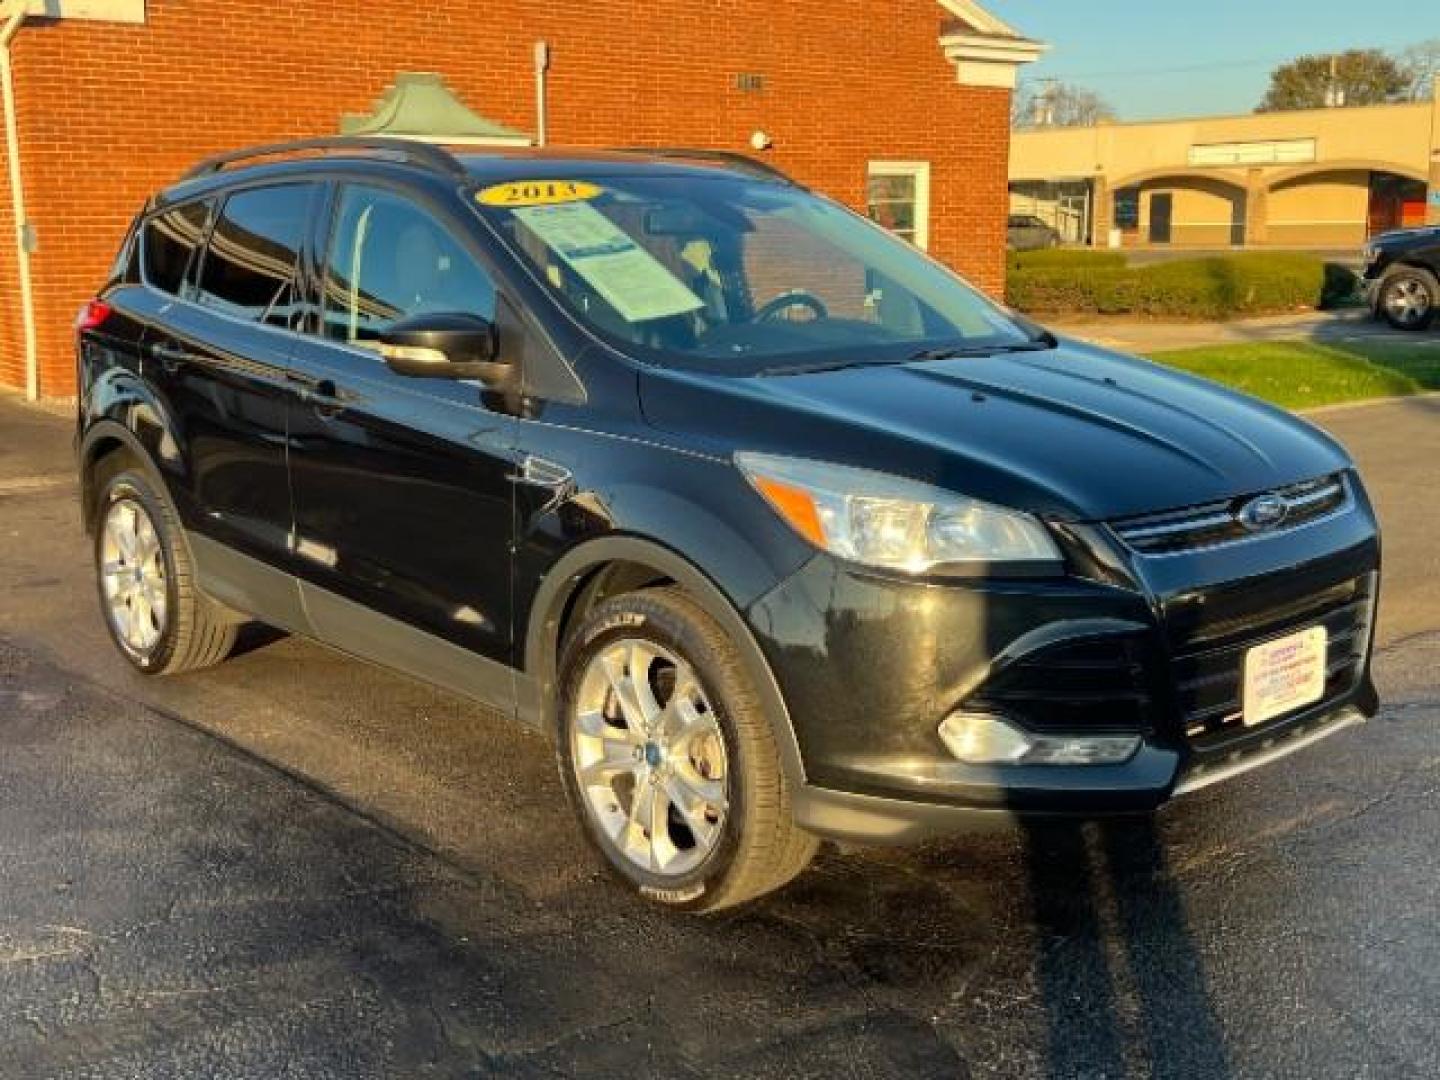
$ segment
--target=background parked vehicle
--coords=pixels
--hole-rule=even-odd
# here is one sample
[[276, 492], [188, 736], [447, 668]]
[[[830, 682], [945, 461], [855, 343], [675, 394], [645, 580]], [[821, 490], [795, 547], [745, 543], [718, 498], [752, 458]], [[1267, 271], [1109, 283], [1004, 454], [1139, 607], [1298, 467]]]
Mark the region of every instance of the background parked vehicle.
[[1440, 309], [1440, 226], [1386, 233], [1371, 240], [1364, 252], [1364, 287], [1373, 312], [1398, 330], [1423, 331], [1433, 324]]
[[1055, 228], [1034, 215], [1009, 215], [1007, 244], [1011, 250], [1020, 251], [1047, 249], [1058, 247], [1062, 241], [1061, 235]]

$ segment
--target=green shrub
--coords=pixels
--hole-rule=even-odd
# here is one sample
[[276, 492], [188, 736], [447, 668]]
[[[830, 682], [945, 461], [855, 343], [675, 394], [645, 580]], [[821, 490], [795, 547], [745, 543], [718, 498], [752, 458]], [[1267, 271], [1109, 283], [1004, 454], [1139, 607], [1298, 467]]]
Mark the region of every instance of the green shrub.
[[1008, 263], [1011, 270], [1020, 270], [1050, 268], [1078, 268], [1123, 267], [1128, 260], [1122, 252], [1075, 248], [1054, 248], [1009, 253]]
[[1352, 272], [1305, 254], [1239, 253], [1230, 255], [1129, 266], [1115, 264], [1011, 266], [1007, 295], [1010, 304], [1023, 312], [1051, 315], [1118, 315], [1188, 319], [1219, 319], [1337, 306], [1354, 293], [1356, 282]]

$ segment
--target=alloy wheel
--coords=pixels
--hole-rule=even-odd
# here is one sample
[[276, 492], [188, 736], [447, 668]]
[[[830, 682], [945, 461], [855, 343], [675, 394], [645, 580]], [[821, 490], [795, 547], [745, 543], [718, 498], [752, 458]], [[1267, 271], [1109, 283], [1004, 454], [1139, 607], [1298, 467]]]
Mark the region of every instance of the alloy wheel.
[[569, 718], [571, 757], [582, 802], [611, 850], [634, 867], [660, 877], [679, 878], [698, 868], [714, 850], [724, 832], [729, 804], [728, 759], [723, 734], [711, 703], [692, 666], [671, 651], [651, 641], [629, 638], [610, 642], [588, 661]]
[[1415, 277], [1403, 277], [1392, 283], [1386, 292], [1385, 303], [1387, 311], [1394, 321], [1404, 326], [1416, 326], [1425, 318], [1433, 304], [1433, 299], [1425, 283]]
[[141, 503], [130, 497], [121, 497], [109, 505], [101, 527], [100, 558], [100, 575], [107, 616], [114, 633], [125, 648], [137, 656], [147, 656], [160, 641], [166, 629], [168, 602], [164, 556], [154, 523]]

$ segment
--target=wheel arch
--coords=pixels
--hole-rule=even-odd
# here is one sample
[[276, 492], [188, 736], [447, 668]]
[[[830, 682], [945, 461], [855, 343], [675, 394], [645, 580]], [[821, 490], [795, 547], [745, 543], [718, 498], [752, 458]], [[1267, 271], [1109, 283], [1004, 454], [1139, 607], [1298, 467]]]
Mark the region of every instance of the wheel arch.
[[567, 631], [586, 610], [607, 597], [640, 588], [664, 584], [678, 586], [726, 631], [735, 646], [765, 707], [788, 780], [797, 786], [805, 781], [802, 759], [789, 712], [771, 667], [737, 607], [703, 571], [674, 550], [638, 536], [614, 535], [591, 540], [564, 555], [547, 574], [530, 606], [522, 662], [538, 699], [534, 703], [535, 719], [548, 731], [556, 700], [559, 656]]
[[114, 419], [101, 419], [92, 424], [82, 438], [78, 453], [82, 522], [87, 533], [94, 533], [95, 476], [99, 462], [117, 451], [127, 453], [152, 482], [166, 489], [164, 478], [141, 439], [129, 428]]
[[1399, 256], [1383, 273], [1382, 279], [1405, 270], [1421, 270], [1440, 280], [1440, 255], [1427, 256], [1427, 255], [1412, 254]]

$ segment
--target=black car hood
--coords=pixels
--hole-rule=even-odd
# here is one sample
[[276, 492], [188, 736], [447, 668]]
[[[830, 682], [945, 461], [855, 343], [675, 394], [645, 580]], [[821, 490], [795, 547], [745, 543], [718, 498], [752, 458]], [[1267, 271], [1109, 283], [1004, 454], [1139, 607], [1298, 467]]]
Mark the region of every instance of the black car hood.
[[1041, 352], [849, 368], [820, 372], [740, 378], [651, 370], [641, 380], [642, 404], [648, 421], [709, 452], [764, 451], [868, 468], [926, 481], [978, 498], [1066, 520], [1112, 519], [1258, 492], [1339, 471], [1350, 463], [1336, 442], [1293, 415], [1211, 383], [1150, 363], [1066, 340], [1058, 348]]
[[1440, 240], [1440, 226], [1421, 226], [1385, 232], [1372, 237], [1369, 241], [1371, 245], [1378, 246], [1407, 245], [1411, 243], [1429, 242]]

